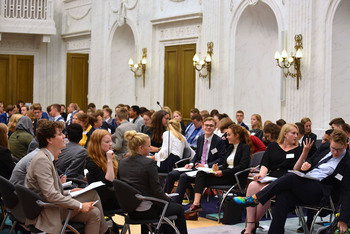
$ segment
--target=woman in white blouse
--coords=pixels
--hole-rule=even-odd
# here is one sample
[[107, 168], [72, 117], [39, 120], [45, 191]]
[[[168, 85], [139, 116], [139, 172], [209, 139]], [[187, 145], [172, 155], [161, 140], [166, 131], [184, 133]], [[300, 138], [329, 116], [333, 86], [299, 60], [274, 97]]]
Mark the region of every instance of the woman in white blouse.
[[[167, 173], [173, 170], [175, 163], [181, 159], [182, 159], [184, 148], [188, 148], [191, 149], [191, 159], [195, 153], [190, 147], [184, 136], [181, 133], [181, 125], [177, 120], [173, 119], [169, 121], [168, 130], [163, 133], [163, 138], [162, 146], [159, 152], [153, 156], [149, 157], [157, 161], [158, 171], [162, 173]], [[168, 140], [170, 135], [170, 141]]]
[[[250, 158], [252, 153], [252, 144], [248, 132], [242, 127], [238, 125], [233, 124], [228, 127], [227, 134], [227, 138], [230, 145], [227, 152], [227, 157], [219, 171], [218, 165], [214, 164], [212, 169], [215, 171], [215, 174], [210, 173], [210, 174], [203, 171], [199, 171], [196, 176], [194, 190], [195, 194], [194, 201], [190, 208], [185, 212], [187, 213], [196, 212], [201, 210], [200, 202], [203, 189], [211, 185], [232, 185], [236, 183], [234, 175], [237, 172], [245, 169], [249, 167]], [[243, 188], [245, 187], [246, 181], [247, 176], [249, 172], [240, 174], [240, 182]]]

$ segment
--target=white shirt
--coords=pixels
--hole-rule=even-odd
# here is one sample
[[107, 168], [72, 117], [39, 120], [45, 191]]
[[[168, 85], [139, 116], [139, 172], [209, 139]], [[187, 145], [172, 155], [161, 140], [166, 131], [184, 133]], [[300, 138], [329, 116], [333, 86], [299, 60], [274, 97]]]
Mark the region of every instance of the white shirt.
[[239, 144], [234, 144], [234, 148], [230, 155], [228, 156], [226, 160], [228, 165], [228, 168], [233, 168], [234, 166], [234, 160], [237, 149], [237, 148]]
[[[188, 143], [185, 138], [186, 137], [183, 137], [183, 141], [181, 141], [173, 135], [174, 134], [170, 131], [170, 143], [168, 142], [169, 132], [169, 131], [167, 131], [163, 133], [163, 139], [162, 146], [159, 152], [155, 154], [155, 158], [157, 162], [160, 162], [166, 160], [170, 154], [170, 153], [174, 155], [179, 156], [181, 160], [182, 159], [184, 148], [190, 148], [191, 150], [191, 158], [193, 158], [195, 154], [195, 153], [190, 147]], [[170, 150], [168, 150], [168, 143], [170, 147]]]

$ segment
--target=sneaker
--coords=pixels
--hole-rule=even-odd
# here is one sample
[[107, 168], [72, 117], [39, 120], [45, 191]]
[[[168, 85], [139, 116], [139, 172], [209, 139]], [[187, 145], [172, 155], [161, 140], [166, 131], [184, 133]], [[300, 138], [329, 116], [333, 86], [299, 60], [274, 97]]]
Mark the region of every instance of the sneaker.
[[238, 204], [239, 205], [247, 207], [254, 207], [258, 205], [259, 203], [257, 199], [256, 200], [253, 196], [249, 196], [247, 197], [235, 197], [233, 198], [234, 202]]
[[196, 205], [192, 204], [190, 208], [185, 211], [185, 213], [190, 213], [199, 212], [203, 210], [201, 206], [202, 205]]

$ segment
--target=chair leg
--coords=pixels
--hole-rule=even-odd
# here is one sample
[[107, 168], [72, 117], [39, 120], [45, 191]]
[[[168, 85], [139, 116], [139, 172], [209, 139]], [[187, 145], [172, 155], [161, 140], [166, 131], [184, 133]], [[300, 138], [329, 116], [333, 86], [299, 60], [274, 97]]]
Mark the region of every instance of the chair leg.
[[1, 232], [5, 225], [6, 220], [8, 216], [8, 214], [7, 212], [4, 216], [4, 218], [1, 225], [0, 229], [0, 233]]
[[164, 221], [166, 221], [171, 227], [172, 225], [172, 227], [175, 231], [177, 234], [181, 234], [177, 228], [171, 220], [170, 220], [166, 217], [164, 217]]
[[13, 234], [12, 233], [17, 223], [17, 221], [15, 221], [12, 226], [10, 231], [9, 234]]

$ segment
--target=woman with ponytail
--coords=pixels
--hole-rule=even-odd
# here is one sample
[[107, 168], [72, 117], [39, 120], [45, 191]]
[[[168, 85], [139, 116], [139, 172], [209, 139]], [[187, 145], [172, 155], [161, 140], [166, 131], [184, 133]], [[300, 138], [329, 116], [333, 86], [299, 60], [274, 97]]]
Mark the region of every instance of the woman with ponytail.
[[[227, 139], [230, 144], [227, 151], [227, 157], [222, 166], [222, 168], [218, 169], [218, 165], [214, 164], [212, 168], [215, 174], [210, 174], [203, 171], [199, 171], [196, 176], [194, 190], [195, 194], [194, 201], [190, 208], [185, 212], [188, 213], [202, 211], [200, 203], [202, 193], [204, 188], [213, 185], [232, 185], [236, 183], [235, 179], [234, 174], [249, 167], [249, 165], [251, 154], [251, 149], [250, 147], [251, 143], [249, 135], [247, 131], [242, 127], [238, 125], [233, 124], [228, 127], [227, 134]], [[245, 187], [246, 183], [246, 179], [249, 172], [240, 175], [239, 179], [242, 187]]]
[[[132, 186], [146, 196], [150, 196], [168, 201], [170, 201], [165, 216], [173, 215], [177, 215], [178, 218], [174, 221], [181, 234], [186, 234], [187, 230], [185, 217], [182, 205], [172, 202], [168, 196], [164, 193], [159, 181], [157, 167], [152, 159], [147, 158], [151, 150], [151, 142], [148, 135], [134, 131], [127, 131], [124, 136], [128, 143], [128, 148], [131, 156], [124, 158], [119, 162], [118, 173], [118, 179], [123, 181]], [[163, 209], [162, 205], [148, 201], [142, 201], [135, 211], [130, 213], [129, 214], [132, 219], [148, 219], [159, 218]], [[141, 234], [148, 233], [148, 229], [143, 224]], [[170, 230], [163, 230], [163, 233], [170, 233]], [[168, 226], [163, 228], [169, 228]]]
[[[169, 121], [169, 127], [168, 131], [164, 132], [162, 138], [163, 139], [162, 146], [159, 152], [153, 156], [149, 157], [157, 161], [158, 171], [162, 173], [167, 173], [173, 170], [175, 163], [181, 159], [182, 159], [184, 148], [189, 148], [191, 151], [191, 159], [195, 153], [190, 147], [184, 136], [181, 133], [181, 125], [177, 120], [173, 119]], [[170, 137], [170, 143], [169, 140], [169, 135]]]

